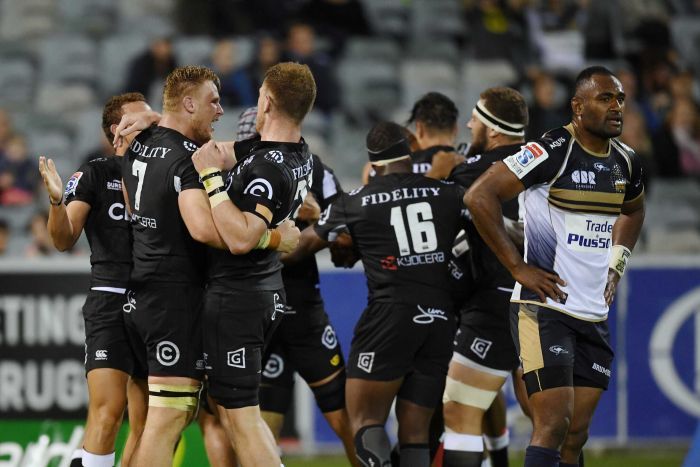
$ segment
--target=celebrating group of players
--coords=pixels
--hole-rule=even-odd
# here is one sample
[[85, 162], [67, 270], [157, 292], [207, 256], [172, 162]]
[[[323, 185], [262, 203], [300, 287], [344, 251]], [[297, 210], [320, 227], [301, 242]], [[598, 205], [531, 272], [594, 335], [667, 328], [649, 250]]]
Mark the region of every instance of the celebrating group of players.
[[[221, 115], [218, 77], [206, 67], [178, 67], [165, 82], [162, 114], [152, 111], [139, 93], [115, 96], [105, 105], [102, 128], [119, 155], [85, 163], [64, 186], [51, 159], [39, 158], [51, 206], [48, 226], [57, 249], [68, 249], [85, 230], [92, 252], [92, 286], [84, 307], [89, 408], [83, 449], [76, 454], [75, 466], [113, 466], [116, 435], [128, 400], [129, 434], [121, 465], [169, 466], [184, 427], [197, 415], [212, 465], [280, 466], [276, 440], [290, 402], [295, 369], [313, 390], [318, 405], [341, 440], [353, 466], [480, 466], [485, 444], [495, 467], [507, 465], [507, 436], [500, 390], [510, 372], [522, 375], [522, 405], [533, 421], [533, 435], [524, 460], [527, 467], [582, 466], [581, 452], [595, 406], [609, 382], [613, 356], [606, 322], [609, 305], [642, 226], [644, 201], [640, 161], [631, 149], [615, 139], [621, 133], [624, 92], [618, 79], [604, 67], [588, 67], [576, 80], [571, 123], [526, 143], [524, 136], [529, 114], [523, 97], [511, 88], [489, 88], [482, 93], [467, 122], [473, 139], [464, 156], [454, 149], [459, 115], [453, 102], [439, 93], [428, 93], [413, 106], [414, 134], [397, 123], [379, 122], [367, 134], [366, 185], [344, 194], [332, 171], [305, 145], [300, 128], [315, 99], [315, 82], [307, 66], [283, 62], [267, 70], [256, 107], [242, 114], [235, 143], [212, 141], [213, 124]], [[361, 259], [367, 278], [369, 301], [355, 328], [347, 365], [323, 306], [314, 252], [329, 246], [336, 265], [349, 266]], [[394, 400], [399, 427], [397, 446], [393, 451], [384, 427]]]

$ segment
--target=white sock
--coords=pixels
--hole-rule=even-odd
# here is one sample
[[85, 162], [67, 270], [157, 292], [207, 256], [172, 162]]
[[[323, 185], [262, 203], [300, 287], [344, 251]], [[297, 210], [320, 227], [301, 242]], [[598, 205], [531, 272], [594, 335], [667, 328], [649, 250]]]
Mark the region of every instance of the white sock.
[[472, 435], [446, 432], [444, 435], [444, 449], [452, 451], [481, 452], [483, 452], [484, 445], [483, 440], [481, 435]]
[[79, 459], [82, 458], [83, 452], [83, 450], [81, 449], [77, 449], [73, 452], [71, 460], [75, 459]]
[[509, 431], [507, 428], [502, 435], [498, 437], [492, 437], [484, 436], [484, 442], [485, 446], [488, 451], [492, 451], [499, 450], [509, 445]]
[[113, 467], [115, 460], [115, 453], [113, 452], [109, 454], [103, 455], [98, 455], [90, 453], [83, 449], [82, 462], [83, 467]]

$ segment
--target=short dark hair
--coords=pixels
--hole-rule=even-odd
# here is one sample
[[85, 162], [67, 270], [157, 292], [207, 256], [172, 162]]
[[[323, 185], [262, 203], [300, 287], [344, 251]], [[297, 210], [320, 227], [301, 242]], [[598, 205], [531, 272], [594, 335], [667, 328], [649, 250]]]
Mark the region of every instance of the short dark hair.
[[600, 75], [616, 77], [612, 71], [607, 68], [603, 66], [596, 65], [586, 68], [580, 72], [576, 78], [574, 86], [574, 94], [577, 94], [580, 88], [594, 76], [596, 75]]
[[429, 92], [415, 102], [409, 118], [408, 123], [419, 122], [423, 123], [429, 128], [441, 131], [452, 130], [456, 124], [459, 112], [454, 102], [446, 96], [438, 92]]
[[299, 124], [311, 109], [316, 98], [316, 84], [312, 73], [308, 65], [291, 62], [283, 62], [270, 67], [265, 74], [263, 83], [272, 95], [280, 111], [292, 119], [295, 123]]
[[396, 123], [387, 121], [376, 123], [367, 134], [366, 141], [367, 149], [372, 152], [379, 152], [388, 148], [403, 139], [406, 139], [406, 133], [404, 127]]
[[486, 109], [499, 119], [509, 123], [528, 126], [529, 118], [528, 108], [524, 98], [519, 92], [514, 89], [507, 87], [493, 87], [487, 89], [480, 94], [480, 97], [484, 102]]
[[102, 118], [102, 128], [105, 135], [110, 142], [115, 138], [110, 128], [112, 124], [119, 124], [123, 114], [122, 106], [129, 103], [136, 102], [147, 102], [143, 94], [136, 92], [131, 92], [110, 97], [103, 109]]

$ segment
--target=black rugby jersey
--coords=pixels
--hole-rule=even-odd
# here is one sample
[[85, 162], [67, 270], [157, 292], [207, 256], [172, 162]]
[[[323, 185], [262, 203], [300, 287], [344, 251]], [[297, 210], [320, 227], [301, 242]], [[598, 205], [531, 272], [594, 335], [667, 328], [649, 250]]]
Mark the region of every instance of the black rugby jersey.
[[[293, 304], [309, 300], [314, 300], [318, 298], [319, 290], [319, 274], [315, 255], [311, 255], [292, 265], [285, 265], [282, 271], [282, 275], [286, 293], [287, 302]], [[313, 162], [312, 183], [310, 191], [316, 199], [322, 212], [339, 196], [342, 191], [340, 184], [333, 171], [322, 163], [319, 157], [313, 153]], [[297, 221], [296, 225], [301, 230], [308, 226], [307, 222]]]
[[406, 173], [374, 177], [367, 185], [351, 192], [342, 194], [324, 213], [315, 227], [316, 232], [321, 238], [332, 241], [337, 231], [347, 228], [361, 257], [367, 277], [370, 301], [414, 303], [425, 303], [451, 310], [452, 303], [447, 263], [455, 237], [462, 225], [464, 189], [452, 183], [434, 180], [418, 174]]
[[[471, 270], [471, 275], [478, 289], [513, 288], [514, 281], [510, 273], [500, 262], [488, 246], [483, 240], [472, 222], [468, 222], [465, 230], [469, 247], [466, 262]], [[479, 176], [486, 172], [491, 165], [518, 151], [521, 145], [517, 144], [498, 147], [489, 151], [469, 157], [466, 161], [454, 168], [448, 179], [467, 189], [469, 189]], [[503, 215], [514, 221], [518, 221], [519, 212], [518, 197], [502, 204]]]
[[[642, 168], [640, 158], [628, 147], [615, 139], [610, 140], [608, 151], [603, 154], [594, 153], [583, 147], [574, 137], [571, 125], [546, 132], [542, 138], [524, 144], [518, 152], [504, 159], [504, 163], [521, 181], [526, 189], [522, 197], [525, 225], [525, 259], [527, 263], [556, 273], [568, 283], [566, 287], [560, 287], [568, 296], [562, 304], [548, 298], [544, 305], [560, 310], [582, 319], [597, 321], [606, 320], [608, 309], [603, 297], [612, 243], [612, 230], [624, 204], [643, 196]], [[512, 301], [540, 303], [536, 294], [516, 284]]]
[[[226, 188], [230, 198], [241, 211], [249, 212], [261, 218], [269, 228], [273, 228], [285, 220], [294, 217], [312, 184], [313, 160], [304, 141], [297, 143], [262, 141], [257, 137], [251, 139], [235, 143], [234, 149], [238, 161], [227, 177]], [[238, 289], [257, 290], [275, 290], [283, 287], [280, 270], [282, 266], [278, 252], [269, 250], [253, 250], [244, 255], [233, 255], [226, 251], [210, 248], [208, 279], [212, 282]], [[271, 222], [266, 218], [268, 214], [272, 216]]]
[[91, 249], [91, 286], [126, 288], [132, 263], [131, 252], [131, 232], [128, 213], [125, 208], [121, 182], [121, 158], [113, 156], [90, 160], [81, 166], [68, 181], [65, 190], [65, 205], [75, 200], [82, 201], [90, 205], [90, 210], [83, 229]]
[[[455, 148], [451, 146], [433, 146], [428, 148], [416, 151], [410, 154], [412, 162], [412, 172], [418, 174], [426, 174], [432, 167], [432, 161], [434, 154], [440, 151], [450, 152], [454, 152]], [[370, 168], [368, 175], [368, 179], [372, 179], [377, 175], [373, 168]]]
[[156, 282], [202, 284], [203, 280], [205, 253], [204, 245], [195, 241], [191, 236], [180, 214], [178, 202], [179, 192], [190, 189], [203, 189], [191, 159], [192, 154], [198, 147], [196, 143], [175, 130], [158, 126], [153, 126], [139, 134], [132, 142], [123, 159], [123, 176], [132, 212], [133, 250], [133, 267], [131, 279], [134, 283]]

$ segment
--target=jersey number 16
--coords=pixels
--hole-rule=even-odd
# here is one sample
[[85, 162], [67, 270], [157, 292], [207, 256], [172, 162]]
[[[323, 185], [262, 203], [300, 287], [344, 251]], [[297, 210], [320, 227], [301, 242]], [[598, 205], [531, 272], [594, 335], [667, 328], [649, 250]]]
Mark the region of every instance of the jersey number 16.
[[[405, 216], [409, 229], [414, 253], [424, 253], [434, 251], [437, 247], [437, 239], [433, 220], [432, 206], [426, 202], [419, 202], [405, 206]], [[411, 254], [407, 230], [401, 206], [396, 206], [391, 209], [390, 222], [394, 229], [399, 249], [399, 254], [403, 256]]]

